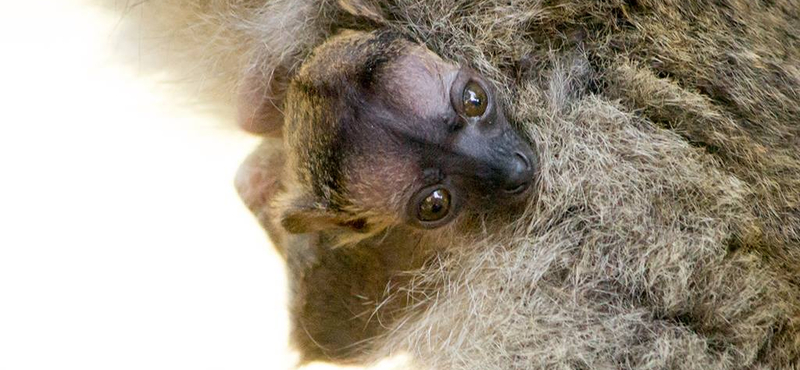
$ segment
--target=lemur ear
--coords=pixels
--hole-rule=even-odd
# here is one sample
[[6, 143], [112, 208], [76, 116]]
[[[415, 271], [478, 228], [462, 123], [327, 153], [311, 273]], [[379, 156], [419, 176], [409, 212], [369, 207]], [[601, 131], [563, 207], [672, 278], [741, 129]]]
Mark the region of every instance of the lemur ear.
[[290, 233], [298, 234], [314, 232], [337, 227], [338, 223], [334, 213], [322, 208], [317, 208], [313, 206], [300, 205], [296, 205], [285, 209], [281, 215], [280, 219], [282, 227]]
[[283, 109], [283, 104], [288, 83], [288, 72], [279, 68], [272, 71], [268, 74], [259, 68], [254, 67], [244, 72], [239, 88], [237, 105], [238, 109], [237, 123], [244, 129], [249, 132], [270, 137], [281, 137], [284, 120]]
[[341, 212], [333, 211], [325, 204], [315, 201], [308, 196], [299, 196], [283, 203], [282, 210], [280, 214], [280, 221], [283, 228], [290, 233], [297, 234], [315, 232], [324, 230], [345, 229], [349, 231], [362, 232], [366, 232], [366, 220], [353, 217]]
[[[293, 72], [291, 58], [282, 57], [273, 50], [268, 50], [267, 54], [275, 59], [256, 60], [242, 73], [237, 95], [237, 120], [240, 127], [249, 132], [269, 137], [281, 137], [284, 123], [283, 107], [288, 86]], [[379, 25], [387, 23], [379, 7], [374, 0], [337, 0], [339, 7], [346, 13], [363, 20]]]
[[342, 212], [338, 212], [330, 209], [325, 203], [319, 202], [307, 195], [290, 196], [279, 201], [281, 226], [290, 233], [295, 234], [302, 234], [325, 230], [346, 229], [349, 231], [362, 232], [366, 232], [366, 221], [358, 218], [352, 217]]

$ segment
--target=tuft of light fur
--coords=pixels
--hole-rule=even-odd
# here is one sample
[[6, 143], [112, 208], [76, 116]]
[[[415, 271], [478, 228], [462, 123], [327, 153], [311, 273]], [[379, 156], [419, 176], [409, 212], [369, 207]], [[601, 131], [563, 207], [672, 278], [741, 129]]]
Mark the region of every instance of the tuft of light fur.
[[[273, 84], [272, 79], [294, 73], [314, 46], [318, 45], [330, 32], [325, 30], [331, 20], [325, 13], [328, 8], [318, 1], [310, 0], [148, 0], [141, 1], [124, 0], [97, 0], [106, 7], [120, 15], [121, 33], [137, 40], [141, 66], [170, 73], [168, 79], [188, 87], [207, 104], [234, 105], [243, 77], [256, 71], [263, 76], [265, 84]], [[279, 80], [277, 84], [285, 84], [286, 80]]]
[[[403, 312], [393, 312], [381, 336], [362, 346], [364, 362], [405, 350], [419, 369], [800, 369], [800, 37], [800, 3], [796, 0], [749, 1], [745, 0], [692, 1], [396, 0], [383, 2], [357, 1], [385, 26], [419, 39], [441, 57], [474, 67], [497, 83], [511, 119], [538, 144], [541, 171], [537, 191], [524, 216], [505, 230], [494, 230], [436, 253], [416, 270], [407, 272], [406, 284], [391, 287], [387, 300], [408, 299]], [[218, 33], [197, 33], [209, 45], [225, 39], [221, 54], [213, 46], [210, 55], [232, 55], [236, 64], [273, 71], [281, 64], [290, 75], [299, 61], [337, 27], [353, 26], [336, 2], [306, 1], [216, 1], [186, 3], [215, 4], [235, 10], [207, 13]], [[383, 307], [397, 307], [378, 303], [374, 309], [379, 316]]]

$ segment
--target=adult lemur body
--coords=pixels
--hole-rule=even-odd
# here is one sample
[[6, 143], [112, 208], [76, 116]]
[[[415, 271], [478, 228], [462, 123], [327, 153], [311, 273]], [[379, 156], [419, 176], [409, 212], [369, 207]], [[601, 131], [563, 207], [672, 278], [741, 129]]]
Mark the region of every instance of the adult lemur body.
[[[289, 265], [298, 285], [321, 303], [367, 297], [352, 312], [354, 320], [325, 320], [325, 314], [303, 329], [336, 337], [339, 348], [301, 346], [308, 359], [369, 360], [395, 351], [407, 351], [419, 369], [800, 369], [800, 4], [796, 1], [213, 1], [180, 3], [191, 27], [178, 27], [212, 45], [238, 46], [212, 48], [210, 65], [224, 72], [205, 75], [203, 80], [238, 81], [242, 124], [253, 131], [279, 132], [284, 117], [275, 114], [294, 104], [285, 87], [300, 74], [313, 49], [325, 44], [342, 29], [389, 30], [420, 42], [446, 63], [475, 69], [492, 86], [521, 137], [529, 138], [536, 151], [536, 180], [511, 228], [479, 223], [455, 233], [460, 220], [422, 234], [454, 235], [431, 253], [397, 241], [410, 236], [389, 229], [385, 239], [392, 248], [359, 248], [359, 240], [376, 247], [369, 239], [348, 239], [357, 244], [338, 249], [334, 240], [309, 244], [308, 264]], [[283, 231], [281, 216], [256, 200], [268, 198], [274, 186], [239, 186], [267, 226]], [[315, 286], [304, 279], [313, 268], [317, 276], [331, 276], [328, 286]], [[348, 219], [348, 231], [365, 226], [367, 231], [384, 229]], [[393, 164], [362, 162], [378, 175]], [[388, 296], [367, 281], [386, 282]], [[462, 212], [463, 220], [478, 219]], [[269, 168], [250, 161], [252, 168]]]

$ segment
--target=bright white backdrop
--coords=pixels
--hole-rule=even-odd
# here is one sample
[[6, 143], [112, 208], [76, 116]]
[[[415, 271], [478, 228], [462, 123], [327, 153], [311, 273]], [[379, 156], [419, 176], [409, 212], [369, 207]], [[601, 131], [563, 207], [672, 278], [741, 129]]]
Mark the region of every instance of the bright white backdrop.
[[119, 41], [114, 37], [119, 18], [72, 0], [17, 0], [4, 3], [0, 15], [0, 196], [0, 370], [35, 369], [285, 369], [291, 361], [285, 341], [287, 331], [282, 264], [253, 218], [239, 201], [231, 184], [238, 164], [258, 141], [200, 109], [159, 81], [159, 76], [141, 73], [135, 64], [118, 62]]

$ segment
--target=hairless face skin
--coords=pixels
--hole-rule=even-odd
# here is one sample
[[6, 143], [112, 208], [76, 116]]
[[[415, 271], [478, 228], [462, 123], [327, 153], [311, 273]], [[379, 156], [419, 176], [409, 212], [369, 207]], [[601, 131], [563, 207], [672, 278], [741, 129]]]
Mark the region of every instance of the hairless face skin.
[[447, 63], [420, 47], [413, 47], [413, 52], [396, 61], [396, 66], [387, 72], [385, 91], [397, 91], [398, 108], [393, 112], [395, 135], [402, 138], [417, 156], [411, 167], [417, 170], [413, 188], [406, 211], [411, 223], [428, 229], [445, 224], [455, 216], [463, 205], [471, 205], [479, 209], [486, 209], [499, 201], [503, 203], [514, 202], [524, 198], [531, 186], [535, 172], [536, 156], [531, 148], [510, 126], [490, 84], [474, 71]]

